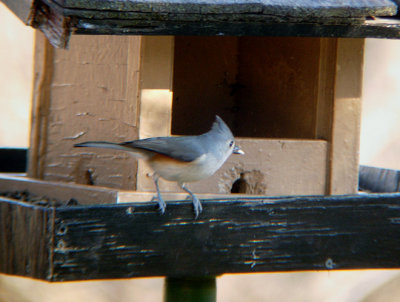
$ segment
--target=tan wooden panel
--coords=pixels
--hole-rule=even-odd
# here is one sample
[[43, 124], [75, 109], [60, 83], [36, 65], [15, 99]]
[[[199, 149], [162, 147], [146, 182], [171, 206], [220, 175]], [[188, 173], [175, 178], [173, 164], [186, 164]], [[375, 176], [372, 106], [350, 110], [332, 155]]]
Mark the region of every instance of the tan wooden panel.
[[[125, 190], [112, 189], [103, 187], [83, 185], [71, 183], [48, 181], [34, 179], [24, 176], [18, 176], [5, 173], [0, 173], [0, 193], [6, 193], [21, 192], [25, 191], [31, 194], [31, 196], [36, 198], [51, 199], [63, 202], [73, 198], [77, 201], [79, 205], [102, 204], [130, 202], [151, 202], [156, 192], [141, 192]], [[254, 197], [254, 195], [244, 194], [210, 194], [205, 193], [196, 195], [202, 199], [229, 198]], [[180, 192], [172, 193], [168, 192], [163, 194], [164, 200], [185, 200], [188, 194], [185, 192]]]
[[[80, 183], [135, 189], [136, 183], [136, 161], [126, 154], [100, 150], [73, 149], [73, 143], [91, 140], [105, 140], [117, 142], [138, 138], [137, 111], [140, 53], [140, 37], [96, 36], [73, 36], [69, 50], [52, 50], [51, 55], [44, 55], [36, 60], [39, 81], [35, 88], [34, 95], [38, 95], [35, 107], [34, 120], [34, 129], [40, 129], [32, 132], [33, 139], [44, 141], [40, 144], [34, 143], [33, 154], [38, 153], [39, 163], [36, 168], [32, 163], [29, 175], [49, 180], [72, 181]], [[37, 55], [51, 48], [41, 39], [37, 39]], [[44, 115], [42, 108], [48, 108]]]
[[349, 194], [358, 192], [359, 146], [360, 133], [362, 81], [364, 48], [364, 39], [338, 39], [336, 77], [334, 108], [332, 130], [331, 157], [330, 186], [330, 194]]
[[98, 203], [103, 204], [116, 202], [118, 197], [118, 191], [113, 189], [91, 186], [60, 182], [46, 181], [34, 179], [28, 177], [14, 176], [7, 174], [0, 174], [0, 192], [13, 192], [17, 191], [19, 192], [26, 191], [37, 197], [55, 199], [59, 201], [67, 201], [72, 198], [76, 199], [81, 204], [93, 204]]
[[[210, 178], [193, 183], [187, 185], [193, 192], [202, 193], [230, 194], [234, 181], [242, 177], [245, 181], [244, 188], [240, 193], [262, 195], [283, 195], [298, 194], [302, 195], [315, 194], [325, 194], [326, 188], [326, 163], [328, 156], [328, 142], [319, 140], [249, 139], [236, 139], [246, 155], [232, 155], [220, 170]], [[181, 191], [175, 183], [160, 180], [161, 191], [170, 192], [177, 192]], [[148, 177], [147, 185], [142, 187], [142, 191], [154, 191], [155, 187], [152, 178]]]

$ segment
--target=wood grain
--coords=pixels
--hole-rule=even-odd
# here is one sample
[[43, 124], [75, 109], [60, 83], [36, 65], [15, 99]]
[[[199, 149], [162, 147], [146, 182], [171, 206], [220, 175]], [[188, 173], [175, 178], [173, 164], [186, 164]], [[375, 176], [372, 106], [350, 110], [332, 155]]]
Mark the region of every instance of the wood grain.
[[329, 194], [347, 194], [356, 193], [358, 189], [359, 146], [361, 119], [361, 100], [363, 72], [364, 44], [365, 39], [338, 39], [336, 64], [335, 97], [333, 107], [332, 133], [330, 157], [331, 158], [330, 179], [330, 189]]
[[52, 0], [61, 6], [66, 8], [107, 11], [107, 10], [122, 11], [160, 12], [175, 13], [187, 13], [185, 14], [195, 13], [212, 14], [256, 13], [268, 15], [270, 14], [283, 15], [287, 14], [293, 17], [305, 18], [314, 17], [341, 17], [378, 15], [383, 14], [395, 13], [395, 7], [392, 1], [386, 0], [364, 0], [355, 2], [350, 0], [337, 2], [328, 0], [321, 0], [317, 2], [310, 0], [300, 0], [295, 3], [289, 0], [281, 0], [277, 2], [273, 0], [255, 0], [250, 3], [245, 0], [235, 1], [233, 5], [231, 1], [222, 0], [206, 1], [195, 0], [176, 4], [174, 1], [167, 1], [159, 2], [148, 0], [136, 1], [130, 0], [125, 2], [123, 6], [112, 0], [99, 1], [97, 0], [87, 0], [78, 2], [69, 0]]
[[31, 124], [30, 143], [28, 165], [28, 175], [37, 178], [43, 178], [46, 155], [49, 115], [51, 86], [54, 68], [54, 49], [46, 39], [42, 33], [36, 31], [35, 40], [34, 81], [32, 99]]
[[386, 195], [331, 197], [304, 197], [275, 199], [255, 198], [228, 200], [203, 201], [204, 211], [198, 219], [194, 221], [191, 201], [168, 202], [166, 215], [159, 215], [155, 204], [134, 204], [57, 209], [55, 238], [53, 280], [57, 281], [148, 276], [207, 276], [231, 273], [372, 268], [400, 268], [398, 256], [400, 247], [396, 239], [400, 234], [398, 225], [400, 218], [400, 195]]
[[254, 36], [287, 36], [320, 37], [376, 37], [399, 38], [399, 21], [395, 19], [370, 20], [369, 17], [388, 17], [396, 15], [398, 7], [395, 2], [388, 0], [340, 1], [311, 1], [307, 0], [294, 2], [286, 0], [279, 1], [263, 0], [249, 2], [243, 1], [194, 1], [178, 3], [171, 1], [124, 1], [123, 6], [119, 2], [94, 0], [74, 1], [50, 0], [36, 1], [34, 7], [30, 0], [19, 0], [13, 1], [5, 0], [6, 4], [26, 23], [27, 15], [33, 26], [42, 30], [55, 47], [66, 48], [71, 34], [156, 35]]
[[139, 76], [140, 53], [135, 53], [140, 45], [140, 37], [74, 37], [71, 41], [71, 50], [55, 50], [38, 35], [36, 55], [36, 78], [35, 82], [30, 155], [29, 164], [29, 175], [41, 179], [114, 187], [134, 189], [136, 185], [136, 160], [126, 154], [88, 150], [74, 150], [73, 144], [81, 141], [94, 140], [124, 141], [138, 138], [137, 112]]
[[17, 202], [0, 196], [0, 272], [8, 274], [37, 278], [47, 280], [51, 278], [52, 247], [53, 233], [53, 216], [54, 212], [50, 209], [31, 205], [21, 202]]

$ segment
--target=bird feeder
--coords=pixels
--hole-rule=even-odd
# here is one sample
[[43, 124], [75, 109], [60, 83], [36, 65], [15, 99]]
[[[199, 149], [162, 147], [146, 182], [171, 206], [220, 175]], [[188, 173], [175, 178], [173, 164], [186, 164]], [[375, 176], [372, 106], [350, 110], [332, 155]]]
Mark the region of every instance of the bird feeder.
[[[344, 257], [330, 240], [334, 236], [304, 213], [301, 222], [321, 228], [309, 230], [316, 236], [298, 245], [295, 238], [277, 241], [265, 231], [270, 227], [278, 234], [277, 223], [286, 223], [288, 232], [297, 226], [293, 216], [277, 221], [279, 215], [298, 213], [308, 204], [320, 220], [319, 204], [332, 205], [338, 218], [343, 199], [321, 196], [358, 193], [358, 161], [364, 44], [365, 37], [400, 38], [397, 3], [388, 0], [352, 1], [228, 1], [72, 1], [66, 0], [4, 1], [24, 22], [41, 30], [36, 33], [32, 125], [27, 177], [3, 175], [0, 180], [0, 191], [28, 191], [33, 194], [65, 201], [77, 199], [79, 206], [62, 207], [34, 205], [2, 198], [2, 228], [9, 228], [0, 237], [2, 245], [11, 238], [14, 245], [3, 249], [3, 272], [54, 281], [164, 275], [180, 276], [282, 270], [348, 268], [366, 267], [365, 263], [353, 262], [349, 266], [349, 254], [355, 249], [342, 228], [336, 231], [343, 236], [338, 246], [350, 252]], [[150, 202], [154, 189], [149, 167], [119, 151], [74, 149], [73, 145], [82, 141], [99, 140], [119, 142], [156, 136], [199, 134], [209, 129], [217, 113], [229, 126], [246, 155], [239, 157], [232, 156], [214, 176], [190, 185], [191, 190], [203, 198], [214, 198], [204, 204], [204, 211], [197, 222], [193, 220], [190, 202], [167, 202], [167, 214], [160, 216], [155, 203]], [[184, 199], [175, 183], [161, 182], [166, 200]], [[294, 213], [282, 196], [320, 196], [296, 200]], [[196, 236], [190, 237], [184, 225], [196, 225]], [[382, 267], [395, 265], [385, 259], [372, 265]], [[355, 217], [344, 216], [341, 225], [351, 225]], [[287, 252], [298, 260], [285, 262], [283, 254]], [[146, 236], [131, 235], [138, 226]], [[334, 229], [336, 220], [327, 220], [328, 226]], [[249, 226], [243, 234], [235, 226]], [[322, 257], [309, 257], [317, 249]], [[389, 199], [387, 205], [400, 201]], [[182, 238], [190, 238], [185, 245]]]

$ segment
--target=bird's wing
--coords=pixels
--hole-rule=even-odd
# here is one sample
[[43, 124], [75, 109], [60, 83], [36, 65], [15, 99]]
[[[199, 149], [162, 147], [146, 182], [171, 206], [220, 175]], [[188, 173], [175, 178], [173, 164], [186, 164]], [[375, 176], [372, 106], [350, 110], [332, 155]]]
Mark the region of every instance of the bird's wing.
[[187, 137], [165, 137], [151, 138], [132, 141], [121, 144], [121, 145], [132, 148], [136, 148], [158, 153], [168, 156], [177, 160], [188, 162], [195, 160], [204, 154], [204, 149], [202, 145], [198, 136], [193, 136]]

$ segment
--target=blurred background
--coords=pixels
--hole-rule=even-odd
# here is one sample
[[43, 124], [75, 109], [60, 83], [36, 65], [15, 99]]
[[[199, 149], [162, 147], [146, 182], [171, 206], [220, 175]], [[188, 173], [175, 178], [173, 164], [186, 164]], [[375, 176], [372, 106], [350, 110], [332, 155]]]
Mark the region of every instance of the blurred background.
[[[363, 270], [361, 271], [346, 271], [229, 275], [218, 278], [218, 302], [255, 301], [264, 301], [355, 302], [400, 301], [400, 270]], [[400, 40], [389, 40], [367, 39], [365, 57], [363, 101], [360, 160], [360, 164], [396, 169], [400, 168]], [[32, 87], [32, 79], [34, 31], [22, 23], [0, 2], [0, 146], [28, 147], [30, 126], [30, 103]], [[163, 291], [163, 279], [156, 278], [110, 281], [73, 282], [53, 284], [22, 278], [0, 275], [0, 302], [57, 302], [76, 301], [107, 302], [162, 301]]]

